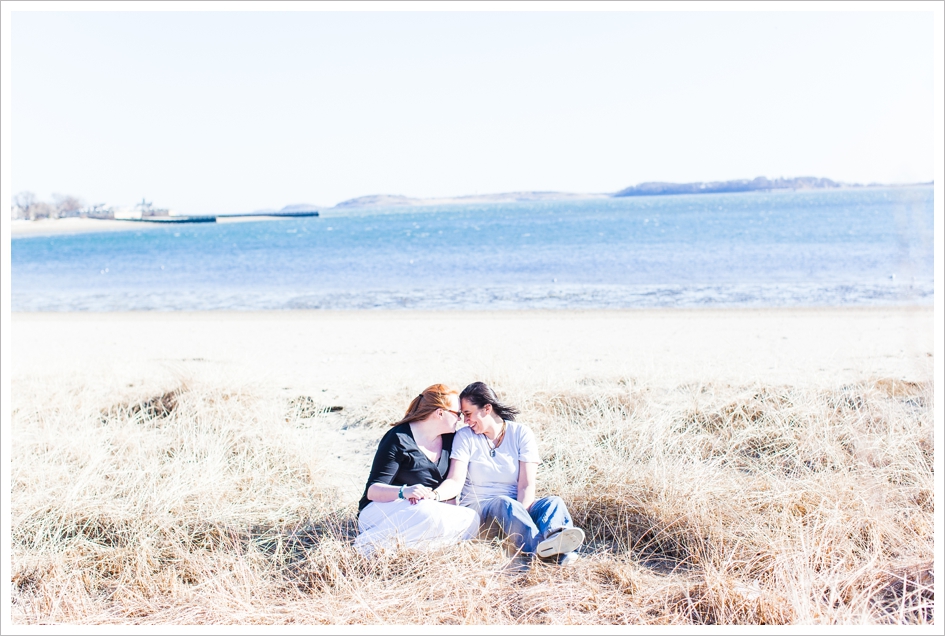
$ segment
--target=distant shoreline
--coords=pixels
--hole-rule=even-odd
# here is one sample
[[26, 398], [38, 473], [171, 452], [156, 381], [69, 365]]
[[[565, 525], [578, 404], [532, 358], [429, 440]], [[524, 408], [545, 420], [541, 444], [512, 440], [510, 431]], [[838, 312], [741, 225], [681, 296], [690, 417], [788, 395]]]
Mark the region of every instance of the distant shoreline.
[[208, 219], [214, 219], [214, 223], [232, 223], [291, 218], [298, 218], [304, 216], [319, 216], [316, 214], [241, 214], [200, 217], [160, 217], [153, 219], [106, 219], [91, 217], [74, 217], [54, 219], [40, 219], [32, 221], [19, 219], [11, 221], [11, 237], [43, 236], [100, 232], [123, 231], [147, 229], [162, 225], [172, 225], [176, 227], [193, 222], [204, 223]]

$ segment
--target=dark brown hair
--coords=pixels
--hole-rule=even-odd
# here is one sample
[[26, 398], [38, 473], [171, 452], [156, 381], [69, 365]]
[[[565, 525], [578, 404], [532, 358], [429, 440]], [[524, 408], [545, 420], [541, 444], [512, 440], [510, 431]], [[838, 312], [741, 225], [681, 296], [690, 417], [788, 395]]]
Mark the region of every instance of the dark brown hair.
[[412, 400], [403, 418], [390, 426], [394, 427], [401, 424], [423, 420], [438, 409], [452, 410], [450, 396], [458, 394], [455, 390], [443, 384], [435, 384], [428, 387], [420, 394]]
[[468, 385], [459, 395], [460, 400], [466, 400], [474, 405], [478, 408], [482, 408], [487, 404], [491, 405], [493, 412], [503, 420], [514, 421], [515, 417], [521, 412], [518, 409], [504, 404], [499, 401], [495, 393], [489, 386], [482, 382], [475, 382]]

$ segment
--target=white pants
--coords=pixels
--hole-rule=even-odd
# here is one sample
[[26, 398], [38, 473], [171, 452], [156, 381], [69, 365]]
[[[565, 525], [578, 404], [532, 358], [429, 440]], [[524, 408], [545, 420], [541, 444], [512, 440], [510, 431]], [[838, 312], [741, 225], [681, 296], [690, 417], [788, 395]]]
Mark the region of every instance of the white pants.
[[431, 548], [451, 544], [477, 536], [480, 523], [479, 515], [472, 509], [430, 500], [422, 500], [413, 505], [405, 499], [384, 503], [372, 502], [361, 511], [358, 522], [360, 533], [353, 545], [363, 554], [370, 555], [376, 549], [401, 546]]

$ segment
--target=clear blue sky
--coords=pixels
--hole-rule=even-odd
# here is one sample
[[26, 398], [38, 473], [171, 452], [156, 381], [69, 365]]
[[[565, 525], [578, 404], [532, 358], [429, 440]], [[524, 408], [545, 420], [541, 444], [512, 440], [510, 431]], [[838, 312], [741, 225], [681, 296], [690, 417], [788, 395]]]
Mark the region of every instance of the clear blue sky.
[[303, 202], [328, 205], [357, 196], [381, 193], [428, 197], [524, 190], [611, 192], [643, 181], [696, 181], [810, 175], [855, 182], [909, 182], [933, 180], [933, 13], [929, 12], [609, 12], [339, 13], [317, 12], [12, 12], [12, 193], [28, 190], [47, 200], [53, 192], [75, 194], [90, 203], [131, 204], [143, 198], [184, 213], [239, 212]]

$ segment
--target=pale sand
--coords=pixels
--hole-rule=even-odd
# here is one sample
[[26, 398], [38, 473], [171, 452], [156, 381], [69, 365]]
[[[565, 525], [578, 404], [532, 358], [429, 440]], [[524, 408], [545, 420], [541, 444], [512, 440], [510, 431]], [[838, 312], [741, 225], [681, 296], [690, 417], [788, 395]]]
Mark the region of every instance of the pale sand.
[[66, 218], [64, 219], [46, 219], [33, 221], [19, 220], [12, 221], [10, 225], [12, 237], [29, 236], [42, 236], [99, 232], [129, 230], [140, 230], [144, 227], [151, 227], [151, 224], [118, 220], [81, 218]]
[[[139, 231], [160, 226], [162, 222], [148, 222], [102, 219], [78, 218], [28, 221], [18, 220], [10, 222], [11, 237], [64, 235], [111, 231]], [[261, 216], [244, 216], [234, 217], [218, 216], [216, 223], [241, 223], [277, 220], [281, 217]], [[174, 227], [181, 227], [181, 224], [173, 224]]]
[[620, 376], [659, 386], [714, 382], [837, 386], [876, 377], [928, 380], [932, 377], [933, 308], [909, 308], [646, 310], [450, 312], [350, 311], [124, 313], [13, 313], [12, 318], [12, 366], [15, 377], [70, 373], [113, 373], [117, 383], [127, 374], [145, 377], [158, 373], [215, 370], [228, 375], [305, 390], [327, 389], [340, 399], [357, 400], [395, 385], [422, 387], [440, 380], [461, 384], [484, 376], [537, 386]]

